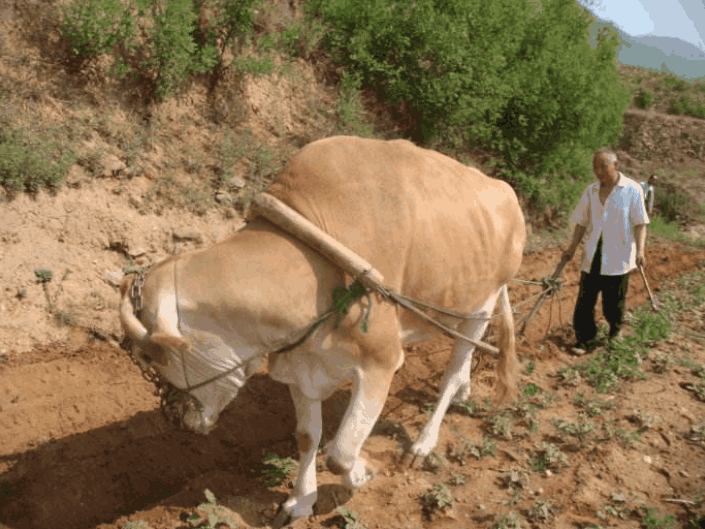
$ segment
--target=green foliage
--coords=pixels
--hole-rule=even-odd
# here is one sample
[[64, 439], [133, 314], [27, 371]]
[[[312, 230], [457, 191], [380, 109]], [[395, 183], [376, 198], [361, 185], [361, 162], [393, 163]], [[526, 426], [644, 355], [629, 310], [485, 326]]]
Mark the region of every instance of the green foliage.
[[73, 153], [64, 149], [57, 143], [52, 141], [44, 133], [31, 133], [21, 128], [13, 129], [4, 124], [0, 125], [8, 127], [0, 131], [0, 185], [4, 186], [10, 194], [15, 194], [22, 191], [36, 191], [43, 187], [55, 189], [61, 187], [69, 167], [75, 159]]
[[677, 115], [687, 115], [702, 119], [705, 119], [705, 106], [692, 104], [688, 96], [683, 96], [678, 100], [674, 100], [668, 110], [669, 113]]
[[650, 108], [653, 102], [654, 96], [653, 92], [646, 89], [641, 89], [635, 99], [635, 103], [637, 107], [642, 109], [646, 109]]
[[342, 529], [368, 529], [360, 520], [358, 515], [344, 506], [338, 506], [335, 511], [341, 516], [334, 519], [336, 525]]
[[[621, 379], [642, 379], [646, 377], [641, 368], [642, 363], [648, 356], [651, 347], [655, 341], [666, 339], [670, 335], [673, 324], [671, 317], [677, 312], [674, 298], [665, 295], [662, 299], [662, 310], [658, 313], [654, 313], [642, 308], [634, 312], [631, 323], [632, 334], [610, 343], [609, 350], [595, 355], [587, 361], [576, 366], [575, 371], [582, 376], [600, 392], [614, 391], [618, 386]], [[564, 369], [560, 374], [565, 378], [568, 371]]]
[[643, 506], [638, 509], [641, 519], [641, 527], [644, 529], [653, 529], [662, 528], [666, 529], [674, 527], [676, 520], [675, 516], [671, 515], [668, 515], [662, 518], [658, 517], [658, 511], [656, 508]]
[[75, 0], [64, 10], [61, 34], [75, 57], [84, 61], [111, 52], [115, 60], [112, 73], [119, 78], [131, 76], [143, 81], [151, 87], [153, 98], [164, 98], [172, 94], [194, 74], [205, 73], [217, 73], [222, 66], [225, 49], [237, 39], [251, 32], [255, 6], [262, 0]]
[[38, 283], [46, 283], [52, 280], [53, 276], [53, 272], [48, 269], [39, 268], [34, 270], [35, 277]]
[[[621, 130], [622, 114], [631, 97], [621, 81], [615, 62], [616, 36], [606, 31], [600, 34], [597, 47], [593, 49], [588, 42], [591, 20], [586, 11], [572, 0], [545, 1], [538, 10], [535, 3], [509, 0], [452, 0], [445, 2], [419, 2], [388, 0], [317, 0], [309, 8], [331, 27], [322, 42], [336, 60], [360, 76], [362, 85], [373, 87], [382, 99], [396, 106], [413, 136], [428, 143], [435, 139], [461, 138], [475, 145], [483, 145], [504, 157], [504, 174], [541, 199], [543, 186], [567, 194], [561, 183], [589, 171], [589, 156], [584, 156], [598, 147], [615, 142]], [[539, 175], [548, 175], [548, 182], [532, 185]]]
[[237, 528], [238, 524], [234, 515], [228, 510], [217, 504], [217, 500], [214, 494], [209, 489], [205, 489], [205, 494], [207, 502], [199, 505], [197, 509], [206, 515], [205, 521], [202, 520], [202, 515], [198, 514], [191, 515], [187, 519], [191, 526], [200, 529], [215, 529], [221, 527], [223, 524], [233, 529]]
[[366, 122], [364, 110], [361, 100], [361, 95], [360, 91], [361, 83], [361, 75], [348, 72], [344, 72], [339, 85], [338, 109], [338, 113], [341, 123], [341, 133], [350, 134], [365, 137], [371, 137], [373, 132], [370, 124]]
[[130, 12], [130, 4], [119, 0], [80, 0], [67, 5], [63, 11], [63, 24], [61, 30], [61, 36], [67, 42], [72, 53], [81, 58], [87, 58], [110, 52], [117, 43], [133, 36], [135, 30]]
[[428, 514], [438, 510], [442, 510], [452, 505], [453, 501], [450, 489], [444, 484], [439, 483], [435, 485], [421, 497], [421, 501], [426, 512]]
[[500, 517], [496, 524], [493, 525], [493, 529], [520, 529], [523, 527], [520, 516], [514, 511], [510, 511], [504, 516]]
[[265, 453], [262, 459], [262, 462], [264, 466], [263, 473], [270, 478], [261, 486], [267, 487], [279, 485], [288, 475], [291, 472], [296, 468], [297, 464], [291, 457], [280, 458], [276, 453]]
[[557, 470], [564, 466], [568, 466], [568, 458], [557, 446], [549, 442], [542, 442], [536, 457], [531, 462], [532, 469], [537, 472], [542, 472], [548, 469]]

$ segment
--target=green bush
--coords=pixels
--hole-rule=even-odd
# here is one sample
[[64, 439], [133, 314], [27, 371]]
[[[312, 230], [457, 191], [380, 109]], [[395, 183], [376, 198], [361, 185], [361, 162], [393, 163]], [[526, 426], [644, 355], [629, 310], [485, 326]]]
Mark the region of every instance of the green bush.
[[30, 134], [22, 129], [8, 129], [0, 130], [0, 182], [12, 195], [22, 191], [36, 191], [43, 187], [58, 188], [62, 185], [69, 166], [75, 159], [73, 153], [62, 150], [60, 146], [40, 134]]
[[[374, 88], [381, 99], [395, 106], [410, 124], [410, 135], [423, 142], [462, 138], [474, 146], [482, 146], [502, 155], [505, 172], [525, 175], [524, 182], [550, 174], [558, 183], [573, 178], [572, 170], [578, 161], [583, 174], [591, 159], [583, 155], [617, 140], [621, 129], [623, 112], [632, 96], [622, 82], [615, 62], [616, 35], [602, 30], [595, 49], [588, 44], [591, 16], [573, 0], [544, 1], [538, 10], [535, 3], [510, 0], [455, 0], [423, 2], [388, 0], [317, 0], [309, 5], [310, 12], [320, 17], [330, 28], [322, 43], [336, 60], [361, 77], [362, 85]], [[543, 201], [542, 187], [531, 190]]]
[[115, 60], [113, 74], [121, 78], [129, 75], [147, 83], [151, 88], [153, 97], [162, 98], [170, 95], [187, 81], [192, 74], [217, 73], [223, 66], [223, 58], [227, 47], [235, 43], [237, 38], [251, 32], [255, 6], [262, 0], [75, 0], [64, 10], [61, 34], [68, 44], [72, 54], [85, 61], [105, 53], [112, 53]]
[[702, 119], [705, 119], [705, 107], [699, 105], [695, 107], [687, 96], [683, 96], [679, 101], [673, 101], [668, 111], [670, 113], [676, 115], [687, 115]]
[[642, 109], [646, 109], [650, 108], [653, 102], [654, 96], [652, 92], [646, 89], [641, 89], [638, 94], [635, 100], [637, 107]]
[[80, 0], [68, 5], [63, 12], [63, 24], [61, 30], [61, 36], [67, 42], [72, 53], [76, 56], [84, 59], [94, 57], [100, 54], [111, 52], [113, 48], [118, 42], [132, 37], [134, 29], [129, 7], [129, 3], [124, 3], [119, 0]]

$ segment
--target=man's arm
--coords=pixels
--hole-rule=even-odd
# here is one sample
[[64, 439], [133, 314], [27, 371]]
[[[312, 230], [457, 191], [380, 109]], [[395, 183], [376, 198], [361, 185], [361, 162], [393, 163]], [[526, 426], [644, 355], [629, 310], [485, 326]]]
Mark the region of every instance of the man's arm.
[[646, 263], [645, 256], [646, 227], [646, 224], [640, 224], [635, 227], [635, 233], [637, 252], [636, 259], [636, 263], [638, 267], [645, 267]]
[[572, 241], [569, 247], [564, 251], [563, 256], [563, 260], [570, 261], [574, 256], [576, 251], [579, 246], [581, 241], [585, 234], [587, 227], [580, 225], [576, 225], [574, 231]]

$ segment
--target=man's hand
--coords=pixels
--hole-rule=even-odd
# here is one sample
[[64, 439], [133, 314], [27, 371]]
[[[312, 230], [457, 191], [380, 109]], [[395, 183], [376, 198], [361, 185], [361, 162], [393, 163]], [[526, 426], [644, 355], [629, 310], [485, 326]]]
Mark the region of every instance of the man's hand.
[[640, 225], [636, 226], [635, 230], [636, 246], [636, 263], [637, 267], [642, 268], [646, 266], [645, 251], [646, 231], [646, 227], [645, 223]]
[[638, 253], [636, 257], [636, 263], [637, 267], [641, 268], [645, 268], [646, 266], [646, 262], [645, 255], [641, 254]]

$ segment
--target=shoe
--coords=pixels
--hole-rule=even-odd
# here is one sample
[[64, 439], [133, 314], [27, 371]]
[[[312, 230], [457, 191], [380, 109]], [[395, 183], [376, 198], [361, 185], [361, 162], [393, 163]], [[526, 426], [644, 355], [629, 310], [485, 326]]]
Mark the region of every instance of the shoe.
[[581, 344], [576, 344], [576, 346], [572, 347], [570, 351], [573, 355], [577, 356], [581, 356], [587, 353], [588, 349], [585, 345]]

